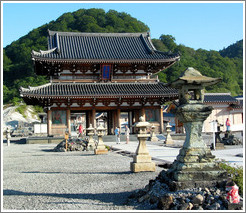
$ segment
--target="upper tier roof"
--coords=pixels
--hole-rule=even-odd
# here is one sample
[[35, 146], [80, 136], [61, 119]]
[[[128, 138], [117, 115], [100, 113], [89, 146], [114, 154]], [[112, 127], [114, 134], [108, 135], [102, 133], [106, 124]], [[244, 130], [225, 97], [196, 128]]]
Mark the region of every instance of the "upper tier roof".
[[177, 54], [165, 53], [156, 50], [151, 41], [149, 33], [89, 33], [67, 32], [47, 31], [49, 32], [48, 39], [48, 51], [32, 51], [32, 56], [34, 60], [51, 61], [69, 61], [89, 63], [157, 63], [174, 62], [176, 61], [181, 57]]

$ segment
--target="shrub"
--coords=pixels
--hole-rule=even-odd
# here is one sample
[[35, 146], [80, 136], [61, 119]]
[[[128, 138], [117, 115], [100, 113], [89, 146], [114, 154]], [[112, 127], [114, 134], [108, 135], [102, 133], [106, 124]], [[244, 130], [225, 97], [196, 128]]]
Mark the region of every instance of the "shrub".
[[11, 101], [11, 103], [15, 106], [19, 105], [21, 103], [21, 99], [17, 97], [14, 97]]
[[34, 105], [33, 107], [36, 113], [40, 113], [44, 112], [42, 107], [38, 105]]
[[26, 118], [26, 117], [25, 113], [27, 109], [27, 105], [25, 104], [21, 104], [23, 105], [19, 105], [16, 109], [16, 111], [20, 113], [22, 115], [23, 115], [24, 118]]

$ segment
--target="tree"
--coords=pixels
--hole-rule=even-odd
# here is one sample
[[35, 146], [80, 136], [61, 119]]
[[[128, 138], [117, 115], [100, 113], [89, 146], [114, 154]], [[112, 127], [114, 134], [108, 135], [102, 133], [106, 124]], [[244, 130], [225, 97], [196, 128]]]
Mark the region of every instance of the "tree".
[[176, 47], [177, 46], [175, 42], [175, 38], [171, 35], [162, 35], [161, 34], [160, 39], [167, 48], [171, 51], [173, 51]]

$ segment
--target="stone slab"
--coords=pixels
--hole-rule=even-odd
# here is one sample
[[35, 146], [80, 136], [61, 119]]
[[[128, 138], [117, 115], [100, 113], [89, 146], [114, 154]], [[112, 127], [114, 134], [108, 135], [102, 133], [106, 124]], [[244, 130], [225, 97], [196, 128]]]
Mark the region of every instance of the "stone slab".
[[94, 154], [98, 155], [101, 154], [108, 154], [108, 150], [106, 149], [101, 150], [103, 149], [94, 149]]
[[137, 163], [131, 162], [130, 167], [131, 172], [145, 172], [149, 171], [150, 172], [154, 172], [156, 171], [156, 167], [154, 162], [144, 163]]
[[183, 190], [184, 189], [196, 188], [201, 187], [201, 188], [210, 187], [225, 187], [227, 180], [227, 178], [223, 178], [215, 180], [192, 180], [180, 181], [176, 181], [170, 178], [167, 172], [163, 170], [159, 175], [160, 180], [168, 185], [171, 191]]
[[54, 137], [30, 137], [26, 139], [26, 144], [44, 144], [53, 143], [58, 144], [64, 140], [64, 138], [60, 137], [55, 138], [57, 137], [52, 138]]

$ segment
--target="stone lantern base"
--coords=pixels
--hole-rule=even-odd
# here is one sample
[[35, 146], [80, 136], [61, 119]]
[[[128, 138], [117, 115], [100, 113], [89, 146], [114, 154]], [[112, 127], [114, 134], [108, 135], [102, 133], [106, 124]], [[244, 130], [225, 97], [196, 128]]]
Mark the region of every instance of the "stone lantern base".
[[150, 140], [150, 141], [154, 142], [158, 142], [160, 140], [156, 137], [155, 133], [152, 133]]
[[108, 151], [105, 146], [102, 140], [103, 139], [100, 139], [98, 144], [96, 148], [95, 150], [94, 148], [94, 154], [107, 154], [108, 152]]
[[97, 145], [95, 149], [94, 150], [94, 154], [98, 155], [99, 154], [107, 154], [108, 152], [108, 148], [107, 150], [104, 144], [102, 139], [102, 135], [100, 135], [99, 138], [99, 140]]
[[174, 161], [169, 170], [163, 171], [161, 175], [164, 182], [167, 183], [171, 190], [175, 191], [189, 188], [193, 188], [202, 187], [200, 188], [209, 187], [213, 187], [220, 186], [224, 185], [228, 178], [228, 175], [226, 171], [219, 168], [219, 164], [211, 153], [210, 148], [185, 148], [183, 147], [180, 152], [176, 160]]
[[107, 154], [108, 152], [108, 150], [106, 149], [94, 149], [94, 154], [98, 155], [99, 154]]
[[[226, 182], [228, 181], [228, 177], [227, 174], [221, 173], [221, 171], [195, 171], [191, 172], [191, 171], [188, 173], [184, 171], [183, 174], [183, 178], [185, 173], [187, 177], [188, 174], [189, 176], [192, 172], [194, 176], [199, 177], [210, 177], [210, 180], [205, 180], [205, 178], [199, 178], [199, 180], [196, 179], [192, 180], [178, 181], [174, 180], [168, 172], [163, 170], [159, 175], [159, 178], [162, 180], [160, 181], [166, 183], [171, 191], [176, 191], [180, 190], [198, 188], [221, 187], [225, 187]], [[214, 173], [215, 177], [211, 178], [211, 173]], [[220, 172], [217, 174], [215, 173]]]
[[135, 155], [133, 158], [133, 162], [130, 163], [130, 170], [133, 172], [140, 172], [149, 171], [154, 172], [156, 170], [156, 166], [154, 162], [151, 161], [151, 156], [149, 155]]
[[174, 143], [174, 141], [173, 141], [171, 136], [169, 132], [166, 137], [165, 144], [168, 145], [173, 145]]

